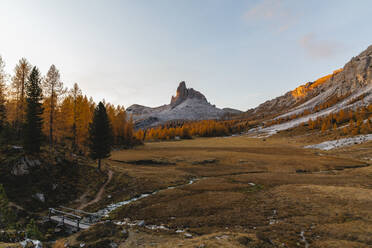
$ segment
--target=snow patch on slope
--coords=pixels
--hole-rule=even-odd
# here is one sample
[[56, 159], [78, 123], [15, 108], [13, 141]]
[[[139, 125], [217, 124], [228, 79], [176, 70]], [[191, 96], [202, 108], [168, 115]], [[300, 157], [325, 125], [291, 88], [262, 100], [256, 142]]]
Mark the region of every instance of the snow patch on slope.
[[[309, 110], [313, 108], [320, 102], [325, 102], [328, 97], [332, 95], [332, 94], [335, 90], [335, 88], [331, 88], [325, 92], [324, 93], [317, 96], [304, 103], [290, 111], [289, 112], [277, 117], [276, 119], [296, 114], [299, 114], [306, 110]], [[372, 84], [364, 89], [357, 92], [346, 98], [338, 104], [334, 105], [328, 109], [336, 110], [335, 109], [339, 110], [346, 106], [349, 101], [365, 93], [370, 92], [372, 91]], [[372, 95], [368, 95], [364, 100], [368, 102], [372, 100]], [[354, 105], [350, 105], [350, 107], [355, 105], [353, 104]]]
[[191, 98], [186, 100], [172, 109], [163, 111], [156, 116], [163, 120], [182, 119], [197, 120], [206, 118], [207, 119], [216, 119], [222, 116], [225, 112], [221, 109], [217, 108], [210, 104], [206, 104], [205, 101], [200, 100]]
[[192, 120], [219, 119], [226, 115], [240, 114], [241, 111], [229, 108], [223, 109], [217, 108], [216, 106], [209, 103], [203, 94], [191, 88], [187, 88], [184, 81], [179, 84], [176, 95], [171, 98], [171, 103], [154, 108], [135, 104], [126, 109], [129, 117], [131, 115], [135, 123], [135, 128], [145, 128], [158, 125], [173, 120]]
[[[328, 108], [318, 112], [305, 116], [283, 123], [275, 125], [260, 129], [259, 131], [265, 133], [269, 136], [274, 134], [280, 131], [289, 129], [297, 126], [308, 121], [310, 119], [314, 120], [319, 117], [327, 115], [331, 113], [340, 111], [342, 109], [348, 108], [352, 108], [356, 106], [361, 105], [361, 102], [357, 102], [353, 104], [349, 105], [348, 104], [349, 101], [367, 92], [372, 92], [372, 85], [346, 98], [342, 101]], [[278, 117], [278, 118], [297, 113], [303, 112], [306, 108], [303, 106], [308, 106], [307, 103], [304, 103], [302, 108], [295, 111], [292, 111], [284, 115]], [[364, 99], [367, 102], [372, 101], [372, 95], [370, 95]], [[323, 95], [323, 94], [316, 96], [319, 97]], [[313, 99], [309, 100], [312, 102]]]
[[[168, 121], [173, 120], [197, 120], [214, 119], [218, 119], [222, 117], [227, 112], [210, 104], [203, 100], [195, 98], [189, 98], [184, 101], [173, 108], [169, 105], [165, 105], [160, 109], [158, 108], [154, 111], [149, 111], [149, 108], [143, 109], [146, 110], [139, 114], [138, 113], [140, 111], [136, 110], [137, 114], [133, 114], [133, 120], [140, 124], [145, 122], [144, 126], [155, 126]], [[150, 119], [154, 121], [146, 123], [146, 120], [150, 120]], [[132, 112], [130, 111], [127, 113], [132, 114]]]
[[305, 146], [304, 148], [311, 148], [323, 150], [329, 150], [346, 146], [351, 146], [351, 145], [364, 143], [372, 140], [372, 134], [368, 134], [366, 135], [361, 135], [353, 137], [340, 139], [336, 140], [328, 141], [323, 142], [319, 144]]

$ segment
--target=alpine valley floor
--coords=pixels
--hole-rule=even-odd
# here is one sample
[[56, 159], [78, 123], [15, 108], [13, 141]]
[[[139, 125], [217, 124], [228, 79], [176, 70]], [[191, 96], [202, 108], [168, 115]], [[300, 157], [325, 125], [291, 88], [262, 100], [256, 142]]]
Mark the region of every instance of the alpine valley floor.
[[[372, 247], [372, 191], [371, 142], [327, 151], [303, 148], [307, 144], [298, 139], [283, 137], [271, 137], [263, 139], [241, 136], [224, 138], [208, 138], [169, 142], [149, 143], [133, 150], [115, 151], [106, 162], [106, 169], [113, 171], [113, 178], [107, 186], [101, 200], [87, 207], [86, 210], [97, 211], [112, 203], [123, 201], [144, 193], [151, 193], [160, 189], [164, 189], [112, 211], [109, 218], [128, 231], [128, 237], [117, 242], [120, 247]], [[96, 247], [104, 239], [110, 239], [110, 234], [93, 227], [60, 241], [77, 247], [83, 243], [90, 247]]]

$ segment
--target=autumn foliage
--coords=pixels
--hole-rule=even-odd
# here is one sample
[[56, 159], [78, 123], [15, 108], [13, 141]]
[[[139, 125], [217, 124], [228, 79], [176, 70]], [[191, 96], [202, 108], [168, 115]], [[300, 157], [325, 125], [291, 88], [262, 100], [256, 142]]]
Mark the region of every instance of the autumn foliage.
[[[88, 134], [89, 126], [92, 121], [94, 110], [96, 105], [92, 98], [84, 95], [76, 82], [71, 90], [65, 89], [59, 78], [59, 73], [56, 67], [52, 65], [44, 82], [41, 86], [43, 92], [41, 102], [43, 111], [41, 116], [42, 122], [42, 134], [40, 138], [45, 142], [49, 141], [51, 147], [58, 145], [68, 147], [77, 152], [87, 152], [89, 132]], [[24, 133], [23, 127], [25, 122], [26, 108], [26, 95], [25, 88], [30, 72], [30, 63], [25, 59], [21, 59], [15, 68], [14, 77], [9, 77], [2, 69], [4, 64], [2, 59], [0, 65], [0, 110], [4, 107], [4, 111], [0, 111], [1, 122], [2, 129], [7, 129], [2, 134], [7, 143], [18, 144]], [[123, 106], [115, 106], [109, 103], [104, 102], [112, 128], [113, 136], [113, 147], [128, 148], [140, 143], [134, 134], [133, 126], [133, 122], [127, 115]], [[13, 81], [6, 87], [5, 83], [8, 78]]]
[[350, 93], [347, 94], [339, 96], [335, 95], [328, 98], [325, 102], [318, 104], [314, 107], [311, 109], [306, 109], [302, 112], [297, 114], [289, 115], [288, 115], [284, 117], [276, 118], [267, 122], [264, 123], [264, 126], [267, 127], [277, 124], [279, 124], [292, 120], [309, 115], [315, 113], [333, 106], [339, 102], [350, 96]]
[[311, 130], [317, 129], [322, 131], [320, 132], [325, 132], [329, 130], [342, 130], [341, 134], [346, 135], [354, 135], [372, 133], [372, 104], [369, 105], [357, 108], [358, 109], [342, 110], [336, 113], [332, 113], [326, 116], [319, 117], [314, 120], [310, 119], [307, 124], [308, 128]]
[[247, 129], [249, 127], [249, 123], [245, 121], [241, 120], [230, 120], [226, 121], [208, 120], [204, 120], [200, 121], [173, 121], [161, 126], [152, 128], [145, 130], [139, 130], [135, 133], [135, 137], [139, 140], [152, 141], [166, 140], [181, 139], [189, 139], [193, 137], [217, 137], [240, 133]]

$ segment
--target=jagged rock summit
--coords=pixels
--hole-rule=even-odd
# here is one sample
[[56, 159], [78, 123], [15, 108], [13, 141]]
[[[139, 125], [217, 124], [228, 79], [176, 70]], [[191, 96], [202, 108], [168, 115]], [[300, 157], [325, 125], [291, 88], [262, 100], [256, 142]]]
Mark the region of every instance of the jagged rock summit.
[[201, 101], [206, 101], [204, 102], [208, 103], [206, 98], [203, 94], [198, 91], [197, 91], [192, 88], [187, 89], [186, 84], [183, 80], [178, 86], [176, 96], [172, 96], [170, 104], [173, 107], [175, 107], [186, 100], [189, 99], [195, 98]]
[[135, 104], [127, 108], [127, 113], [132, 116], [135, 123], [135, 128], [145, 128], [162, 124], [163, 123], [174, 120], [194, 120], [219, 119], [228, 114], [233, 114], [242, 113], [238, 110], [229, 108], [223, 109], [218, 108], [208, 102], [206, 97], [201, 93], [191, 88], [186, 88], [186, 83], [182, 80], [177, 89], [176, 96], [172, 96], [170, 104], [168, 104], [153, 108]]

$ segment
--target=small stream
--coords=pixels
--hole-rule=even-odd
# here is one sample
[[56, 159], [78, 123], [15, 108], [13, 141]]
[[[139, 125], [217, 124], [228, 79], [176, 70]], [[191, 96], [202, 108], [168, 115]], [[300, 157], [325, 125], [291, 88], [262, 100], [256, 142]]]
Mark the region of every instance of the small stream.
[[[180, 188], [184, 186], [193, 184], [197, 181], [205, 179], [210, 177], [200, 177], [198, 178], [194, 178], [190, 179], [188, 183], [172, 186], [170, 186], [164, 189], [157, 190], [151, 193], [146, 193], [142, 194], [139, 196], [134, 197], [128, 200], [119, 202], [117, 203], [113, 203], [109, 205], [102, 209], [98, 210], [95, 214], [101, 218], [94, 220], [94, 222], [100, 221], [98, 220], [103, 217], [108, 217], [111, 212], [122, 206], [127, 205], [131, 203], [156, 194], [163, 191], [173, 189]], [[219, 176], [225, 176], [245, 174], [266, 172], [264, 171], [255, 171], [253, 172], [235, 173], [231, 174], [221, 175]], [[256, 185], [253, 183], [248, 183], [252, 186]]]
[[302, 230], [300, 234], [301, 240], [305, 245], [305, 248], [308, 248], [310, 244], [308, 242], [306, 239], [305, 234], [304, 236], [305, 232], [303, 231]]
[[[96, 218], [91, 217], [89, 218], [84, 218], [81, 223], [89, 223], [93, 224], [98, 222], [104, 217], [109, 217], [109, 214], [120, 207], [127, 205], [150, 196], [155, 195], [159, 193], [164, 191], [183, 187], [189, 185], [193, 184], [197, 181], [204, 179], [209, 177], [201, 177], [199, 178], [194, 178], [190, 179], [187, 183], [173, 186], [169, 186], [166, 188], [154, 191], [150, 193], [144, 193], [140, 195], [127, 200], [115, 203], [110, 204], [104, 208], [99, 210], [94, 213]], [[120, 225], [135, 226], [139, 226], [144, 227], [151, 230], [172, 230], [163, 224], [159, 225], [145, 225], [145, 220], [131, 220], [128, 218], [126, 218], [122, 221], [118, 221], [114, 224]], [[41, 248], [42, 246], [41, 242], [37, 240], [26, 239], [26, 240], [20, 243], [24, 248], [28, 243], [32, 243], [36, 247]], [[175, 233], [183, 233], [187, 237], [191, 237], [193, 236], [182, 229], [175, 229]], [[248, 183], [251, 185], [256, 185], [252, 183]]]
[[[188, 183], [183, 184], [174, 186], [170, 186], [164, 189], [157, 190], [151, 193], [144, 193], [139, 196], [134, 197], [128, 200], [122, 201], [117, 203], [113, 203], [109, 205], [104, 208], [99, 210], [95, 213], [97, 217], [97, 218], [92, 219], [94, 218], [83, 220], [85, 221], [93, 223], [99, 222], [102, 217], [108, 217], [110, 213], [118, 208], [132, 203], [150, 196], [155, 195], [159, 193], [164, 191], [184, 187], [182, 186], [190, 185], [203, 178], [193, 178], [188, 181]], [[122, 221], [115, 222], [115, 224], [120, 225], [137, 226], [141, 226], [151, 230], [171, 230], [163, 224], [159, 225], [145, 225], [145, 221], [143, 220], [137, 220], [133, 221], [128, 218], [126, 218]], [[183, 230], [176, 230], [177, 233], [186, 232]]]
[[[113, 203], [109, 205], [102, 209], [98, 210], [95, 214], [98, 216], [104, 217], [108, 217], [110, 213], [118, 208], [129, 204], [137, 201], [143, 199], [152, 195], [155, 195], [159, 193], [167, 190], [179, 188], [188, 185], [190, 185], [199, 180], [201, 179], [192, 178], [194, 179], [190, 179], [188, 183], [175, 186], [170, 186], [164, 189], [158, 190], [157, 190], [151, 193], [146, 193], [142, 194], [139, 196], [134, 197], [128, 200], [122, 201], [117, 203]], [[97, 220], [94, 221], [98, 221], [98, 218]]]
[[[128, 200], [110, 204], [104, 208], [99, 210], [95, 214], [95, 218], [92, 217], [83, 219], [82, 222], [87, 223], [92, 223], [90, 224], [96, 223], [100, 221], [102, 217], [108, 217], [110, 213], [120, 207], [137, 201], [166, 190], [174, 189], [182, 187], [188, 185], [190, 185], [203, 178], [193, 178], [188, 181], [188, 183], [183, 184], [174, 186], [170, 186], [164, 189], [157, 190], [151, 193], [146, 193], [139, 195], [141, 196], [134, 197]], [[163, 224], [159, 225], [145, 225], [145, 220], [139, 220], [131, 221], [128, 217], [122, 221], [114, 223], [118, 225], [138, 226], [142, 226], [148, 229], [153, 230], [171, 230]], [[36, 248], [41, 248], [43, 247], [41, 242], [37, 240], [26, 239], [20, 243], [22, 247], [26, 247], [26, 246], [31, 244]], [[176, 230], [176, 233], [184, 233], [184, 230]], [[192, 234], [185, 233], [185, 235], [190, 235]]]

